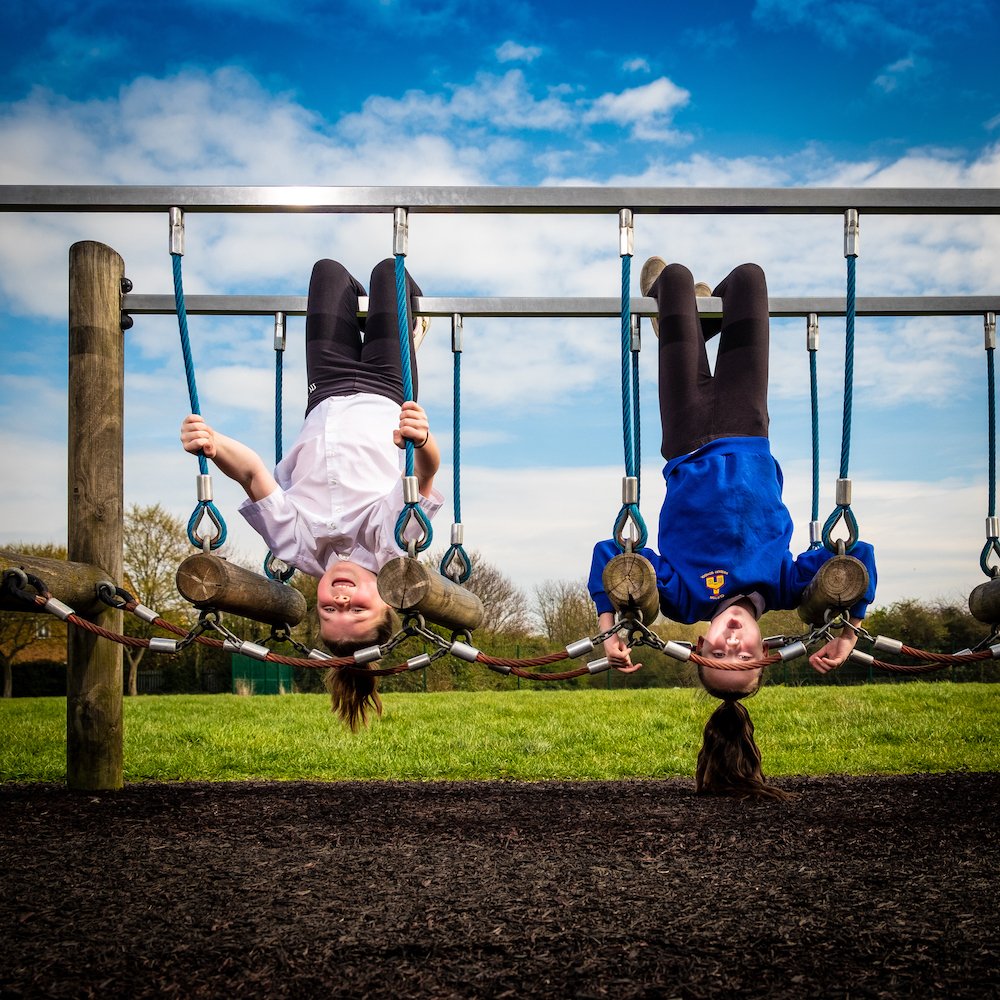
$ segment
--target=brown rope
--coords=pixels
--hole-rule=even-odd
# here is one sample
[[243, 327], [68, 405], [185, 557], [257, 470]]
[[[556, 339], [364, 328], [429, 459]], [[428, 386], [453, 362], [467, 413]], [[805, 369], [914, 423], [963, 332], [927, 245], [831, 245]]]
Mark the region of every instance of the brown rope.
[[518, 659], [496, 658], [479, 651], [477, 657], [477, 661], [489, 666], [507, 667], [511, 668], [541, 666], [546, 666], [569, 658], [569, 654], [564, 650], [534, 658]]
[[[990, 650], [959, 654], [942, 654], [902, 645], [899, 653], [922, 662], [911, 664], [896, 664], [876, 659], [872, 660], [872, 666], [884, 671], [903, 674], [920, 674], [933, 672], [952, 665], [980, 662], [994, 657]], [[493, 657], [479, 650], [476, 661], [487, 666], [506, 668], [514, 675], [524, 679], [539, 681], [563, 681], [590, 673], [586, 665], [569, 671], [544, 673], [527, 670], [527, 667], [547, 666], [570, 658], [566, 649], [554, 653], [534, 658], [516, 659]], [[269, 650], [266, 661], [309, 669], [346, 669], [354, 673], [376, 676], [390, 676], [405, 672], [410, 668], [406, 662], [393, 667], [371, 669], [357, 665], [352, 656], [320, 660], [298, 657], [288, 657]], [[65, 620], [98, 636], [131, 648], [149, 648], [150, 639], [118, 634], [72, 612]], [[721, 661], [692, 652], [689, 660], [695, 664], [716, 669], [742, 671], [763, 668], [779, 662], [781, 658], [777, 655], [746, 662]], [[186, 638], [190, 633], [158, 616], [151, 624], [180, 638]], [[225, 642], [199, 633], [194, 640], [214, 648], [222, 648]], [[49, 596], [33, 596], [33, 603], [43, 610]], [[121, 604], [121, 610], [132, 612], [140, 602], [134, 600]]]
[[541, 681], [562, 681], [588, 674], [590, 670], [585, 666], [573, 670], [555, 673], [544, 673], [529, 671], [516, 667], [511, 667], [511, 673], [521, 678], [530, 680]]

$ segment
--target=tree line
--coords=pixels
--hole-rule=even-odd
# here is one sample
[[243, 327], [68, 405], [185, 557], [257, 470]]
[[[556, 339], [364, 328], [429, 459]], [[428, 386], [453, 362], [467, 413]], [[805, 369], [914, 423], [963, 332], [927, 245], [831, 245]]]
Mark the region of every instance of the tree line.
[[[494, 656], [519, 659], [552, 653], [579, 639], [595, 636], [598, 625], [585, 583], [556, 579], [523, 591], [499, 569], [474, 552], [469, 555], [475, 569], [467, 585], [483, 602], [486, 618], [474, 636], [474, 644]], [[157, 505], [132, 505], [126, 512], [124, 530], [124, 588], [166, 620], [187, 630], [193, 627], [199, 614], [176, 592], [175, 569], [191, 552], [184, 522]], [[3, 698], [18, 694], [57, 694], [65, 691], [65, 624], [51, 615], [0, 611], [0, 664]], [[920, 649], [949, 653], [972, 647], [988, 636], [988, 627], [974, 619], [966, 607], [956, 603], [907, 600], [871, 610], [864, 625], [872, 635], [883, 634]], [[140, 671], [156, 670], [158, 692], [230, 690], [231, 655], [195, 642], [178, 653], [168, 656], [124, 646], [124, 693], [138, 694]], [[509, 688], [519, 681], [446, 656], [426, 670], [384, 678], [383, 690], [448, 690]], [[642, 687], [695, 685], [694, 668], [650, 648], [643, 648], [635, 658], [644, 668], [633, 675], [605, 674], [559, 682], [561, 686]], [[319, 645], [315, 579], [296, 573], [290, 583], [304, 595], [309, 610], [305, 619], [290, 632], [294, 642], [308, 649]], [[224, 625], [238, 637], [270, 645], [285, 655], [300, 656], [295, 647], [275, 640], [268, 627], [227, 614]], [[798, 635], [805, 630], [795, 611], [769, 612], [761, 620], [763, 635]], [[803, 659], [769, 669], [768, 682], [801, 684], [819, 681]], [[951, 679], [1000, 680], [992, 660], [931, 674]], [[664, 638], [695, 644], [704, 627], [661, 621], [653, 629]], [[867, 680], [895, 679], [849, 663], [829, 676], [826, 682], [851, 683]], [[322, 669], [295, 668], [293, 687], [301, 691], [323, 691]], [[66, 558], [66, 547], [52, 544], [14, 544], [11, 550], [48, 558]], [[124, 615], [123, 633], [148, 639], [163, 632], [131, 615]], [[431, 649], [410, 638], [384, 663], [390, 665]], [[431, 554], [426, 559], [436, 567], [443, 553]], [[544, 682], [520, 682], [529, 686], [549, 686]], [[234, 561], [246, 563], [238, 554], [229, 554]]]

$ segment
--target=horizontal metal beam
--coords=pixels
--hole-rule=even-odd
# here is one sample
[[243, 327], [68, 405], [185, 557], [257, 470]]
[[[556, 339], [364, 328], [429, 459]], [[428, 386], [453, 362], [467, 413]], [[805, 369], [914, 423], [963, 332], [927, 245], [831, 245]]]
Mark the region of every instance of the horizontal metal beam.
[[[448, 317], [456, 313], [466, 317], [608, 317], [621, 315], [621, 299], [609, 297], [424, 297], [415, 299], [416, 313], [423, 315]], [[860, 297], [855, 301], [858, 316], [893, 316], [897, 317], [983, 315], [988, 312], [1000, 312], [999, 294], [969, 296]], [[186, 313], [194, 315], [272, 315], [277, 312], [293, 315], [305, 315], [307, 300], [304, 296], [258, 295], [185, 295]], [[777, 297], [768, 299], [771, 317], [804, 317], [811, 313], [821, 316], [843, 316], [847, 310], [844, 297]], [[166, 315], [176, 312], [173, 295], [130, 293], [124, 297], [123, 310], [134, 315]], [[631, 310], [635, 315], [653, 316], [657, 314], [656, 300], [649, 297], [632, 297]], [[721, 315], [722, 301], [718, 298], [699, 298], [699, 312], [708, 317]], [[367, 314], [368, 300], [363, 296], [359, 301], [359, 314]]]
[[35, 212], [166, 212], [173, 206], [192, 212], [237, 213], [387, 213], [400, 206], [416, 213], [457, 214], [496, 213], [613, 214], [624, 208], [648, 214], [839, 214], [850, 208], [869, 214], [1000, 214], [1000, 188], [875, 188], [562, 187], [324, 186], [132, 186], [0, 185], [0, 211]]

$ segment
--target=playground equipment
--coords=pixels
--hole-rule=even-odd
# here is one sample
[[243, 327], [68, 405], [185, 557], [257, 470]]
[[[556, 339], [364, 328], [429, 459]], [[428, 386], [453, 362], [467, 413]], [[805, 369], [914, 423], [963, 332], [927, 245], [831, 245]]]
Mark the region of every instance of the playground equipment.
[[[381, 213], [393, 216], [397, 266], [401, 270], [410, 213], [618, 214], [622, 268], [622, 298], [418, 298], [417, 314], [451, 318], [455, 359], [457, 442], [462, 318], [476, 316], [621, 316], [625, 465], [622, 508], [614, 527], [623, 551], [608, 588], [622, 616], [614, 628], [681, 660], [698, 659], [688, 646], [660, 639], [651, 629], [656, 612], [648, 574], [634, 550], [641, 546], [645, 530], [639, 513], [638, 452], [638, 317], [656, 314], [652, 299], [630, 296], [631, 229], [640, 214], [843, 214], [848, 277], [847, 297], [771, 299], [771, 316], [806, 316], [812, 367], [819, 317], [846, 315], [850, 340], [854, 316], [985, 315], [990, 376], [990, 511], [982, 565], [990, 580], [973, 607], [994, 630], [979, 649], [937, 657], [858, 630], [875, 649], [911, 655], [921, 663], [903, 668], [868, 657], [875, 666], [909, 672], [1000, 656], [997, 567], [988, 565], [991, 553], [1000, 555], [994, 497], [991, 316], [994, 342], [998, 296], [854, 297], [853, 278], [859, 214], [995, 215], [1000, 212], [1000, 191], [993, 189], [935, 189], [345, 188], [54, 187], [0, 186], [0, 210], [40, 212], [155, 212], [169, 217], [175, 272], [175, 297], [132, 292], [120, 255], [104, 245], [84, 241], [70, 248], [69, 345], [69, 565], [82, 568], [73, 579], [12, 552], [2, 559], [4, 605], [51, 612], [70, 623], [67, 711], [67, 776], [72, 789], [121, 788], [122, 642], [144, 642], [163, 653], [191, 641], [215, 644], [259, 658], [301, 665], [354, 669], [381, 657], [410, 636], [419, 636], [436, 648], [382, 673], [421, 669], [438, 656], [450, 655], [506, 673], [553, 680], [608, 668], [601, 660], [561, 673], [535, 673], [528, 668], [588, 655], [607, 635], [589, 636], [549, 656], [521, 662], [492, 658], [471, 644], [475, 608], [461, 608], [452, 589], [467, 577], [457, 485], [452, 545], [439, 575], [416, 581], [413, 551], [405, 553], [397, 580], [385, 579], [386, 592], [405, 615], [402, 630], [390, 643], [339, 660], [317, 652], [293, 660], [227, 634], [214, 610], [224, 603], [245, 613], [270, 608], [285, 623], [295, 616], [268, 585], [256, 596], [232, 598], [243, 587], [221, 571], [216, 593], [191, 600], [206, 607], [195, 631], [181, 633], [122, 591], [122, 467], [123, 331], [136, 315], [181, 312], [176, 298], [181, 282], [175, 236], [182, 234], [183, 212], [260, 212]], [[747, 669], [799, 655], [834, 628], [849, 627], [838, 614], [858, 585], [857, 574], [838, 565], [807, 599], [803, 618], [813, 629], [807, 636], [777, 637], [781, 651], [737, 669]], [[284, 317], [305, 313], [304, 296], [188, 296], [185, 314], [273, 315], [283, 334]], [[850, 361], [845, 374], [845, 432], [836, 508], [820, 533], [814, 501], [811, 543], [837, 546], [831, 531], [843, 518], [849, 537], [841, 541], [846, 559], [856, 534], [847, 472]], [[145, 640], [121, 636], [121, 612], [132, 612], [174, 634], [174, 638]], [[204, 591], [218, 568], [204, 551], [188, 582]], [[450, 641], [425, 627], [424, 611], [457, 629]], [[196, 514], [214, 521], [210, 490], [200, 490]], [[719, 315], [720, 301], [705, 297], [698, 305], [704, 315]], [[207, 549], [221, 545], [219, 526]], [[399, 327], [409, 322], [404, 305]]]

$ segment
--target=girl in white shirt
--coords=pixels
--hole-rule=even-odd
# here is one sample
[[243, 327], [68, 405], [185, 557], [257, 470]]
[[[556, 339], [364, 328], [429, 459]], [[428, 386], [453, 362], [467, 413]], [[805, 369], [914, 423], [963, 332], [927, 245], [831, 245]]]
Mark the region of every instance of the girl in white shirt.
[[[239, 511], [267, 543], [273, 556], [318, 579], [317, 602], [321, 638], [333, 654], [341, 656], [386, 640], [394, 629], [393, 612], [379, 597], [375, 575], [385, 563], [402, 554], [395, 540], [395, 525], [404, 505], [401, 477], [406, 440], [412, 441], [421, 508], [431, 519], [444, 501], [432, 485], [441, 459], [424, 410], [417, 402], [416, 346], [425, 334], [428, 320], [418, 320], [409, 337], [413, 401], [404, 400], [393, 259], [381, 261], [371, 273], [368, 317], [358, 320], [358, 299], [365, 290], [340, 263], [326, 259], [315, 263], [310, 281], [306, 321], [307, 402], [305, 422], [291, 450], [271, 473], [258, 454], [241, 442], [216, 432], [198, 415], [187, 416], [180, 430], [185, 451], [203, 454], [248, 494]], [[328, 679], [334, 709], [353, 730], [367, 722], [369, 707], [381, 714], [376, 679], [351, 671], [331, 670]], [[422, 293], [407, 273], [408, 301]]]

